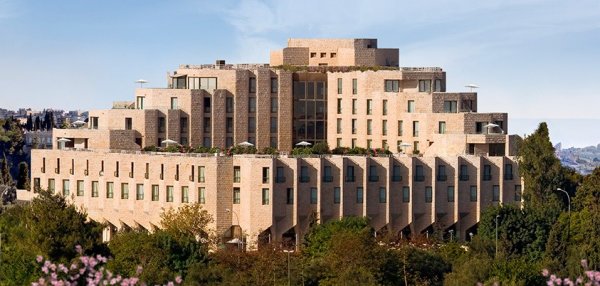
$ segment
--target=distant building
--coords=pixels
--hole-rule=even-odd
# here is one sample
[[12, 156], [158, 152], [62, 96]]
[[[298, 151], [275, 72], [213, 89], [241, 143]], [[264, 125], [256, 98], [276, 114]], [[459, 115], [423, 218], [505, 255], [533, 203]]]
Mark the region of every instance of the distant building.
[[[243, 235], [252, 244], [268, 241], [297, 242], [313, 220], [324, 222], [346, 216], [369, 216], [374, 230], [401, 236], [452, 232], [461, 239], [476, 231], [481, 211], [487, 206], [511, 203], [520, 204], [522, 186], [515, 159], [515, 135], [508, 135], [508, 117], [506, 113], [478, 113], [476, 92], [446, 92], [446, 73], [438, 67], [399, 67], [399, 49], [379, 49], [375, 39], [289, 39], [287, 48], [271, 52], [271, 64], [228, 64], [222, 61], [207, 65], [182, 65], [167, 77], [167, 88], [138, 88], [133, 101], [116, 103], [111, 110], [90, 110], [88, 125], [79, 129], [53, 129], [53, 150], [32, 150], [32, 185], [61, 193], [86, 208], [92, 219], [109, 222], [104, 238], [109, 239], [113, 232], [125, 228], [142, 228], [150, 230], [158, 226], [161, 209], [199, 201], [215, 218], [215, 228], [225, 241]], [[141, 148], [163, 144], [167, 138], [183, 145], [229, 148], [246, 140], [258, 148], [274, 147], [283, 153], [279, 156], [259, 155], [191, 154], [143, 152]], [[311, 143], [326, 142], [332, 147], [359, 147], [388, 149], [395, 155], [374, 157], [339, 155], [296, 157], [287, 155], [301, 140]]]

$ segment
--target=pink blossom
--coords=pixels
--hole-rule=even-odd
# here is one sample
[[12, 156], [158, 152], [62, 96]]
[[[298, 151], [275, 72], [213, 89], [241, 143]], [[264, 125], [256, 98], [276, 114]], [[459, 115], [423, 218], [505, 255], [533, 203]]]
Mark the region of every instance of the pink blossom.
[[76, 245], [75, 249], [78, 254], [79, 252], [80, 256], [83, 252], [81, 245]]
[[47, 266], [43, 266], [41, 270], [42, 270], [43, 273], [48, 274], [49, 270]]
[[548, 277], [549, 273], [548, 269], [543, 269], [542, 274], [544, 277]]
[[138, 265], [136, 271], [136, 275], [140, 275], [143, 269], [144, 268], [140, 265]]
[[582, 259], [581, 261], [581, 265], [584, 269], [588, 269], [588, 263], [586, 259]]
[[41, 263], [43, 261], [43, 257], [40, 255], [39, 255], [36, 257], [36, 261], [39, 263]]
[[182, 279], [181, 276], [177, 276], [175, 279], [175, 281], [177, 284], [181, 284], [182, 283]]

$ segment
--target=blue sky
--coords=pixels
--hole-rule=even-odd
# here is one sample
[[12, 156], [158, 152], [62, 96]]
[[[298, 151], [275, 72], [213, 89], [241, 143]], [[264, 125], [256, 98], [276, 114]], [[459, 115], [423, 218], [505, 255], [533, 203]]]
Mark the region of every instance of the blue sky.
[[[555, 120], [568, 119], [572, 122], [592, 122], [586, 119], [599, 119], [600, 93], [600, 0], [563, 1], [508, 0], [500, 1], [365, 1], [338, 0], [268, 1], [52, 1], [0, 0], [0, 107], [14, 109], [19, 107], [77, 109], [109, 108], [113, 100], [131, 100], [136, 79], [143, 78], [151, 82], [148, 86], [165, 87], [165, 72], [174, 70], [179, 64], [213, 63], [217, 58], [239, 63], [268, 62], [269, 50], [282, 48], [289, 37], [378, 38], [380, 47], [400, 48], [400, 66], [440, 66], [447, 71], [448, 91], [463, 91], [465, 83], [479, 84], [479, 110], [483, 112], [508, 111], [510, 118]], [[584, 131], [582, 126], [575, 124], [570, 128], [550, 129], [554, 141], [563, 141], [567, 146], [596, 144], [600, 142], [600, 132], [584, 130], [589, 135], [577, 140], [568, 132]], [[511, 133], [531, 133], [531, 127], [522, 124], [509, 126]]]

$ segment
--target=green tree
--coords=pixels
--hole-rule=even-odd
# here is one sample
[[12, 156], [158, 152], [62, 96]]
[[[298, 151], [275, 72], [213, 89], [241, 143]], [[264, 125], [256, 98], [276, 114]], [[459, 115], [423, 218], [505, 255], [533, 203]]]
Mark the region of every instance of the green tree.
[[211, 233], [209, 229], [209, 224], [213, 222], [212, 216], [204, 209], [200, 203], [192, 203], [190, 204], [185, 204], [176, 209], [170, 208], [162, 212], [160, 216], [161, 218], [161, 225], [164, 230], [178, 237], [181, 236], [188, 236], [195, 237], [198, 242], [201, 238], [208, 239]]
[[36, 247], [24, 242], [29, 238], [30, 233], [27, 228], [25, 215], [28, 210], [26, 206], [19, 205], [15, 205], [3, 210], [0, 209], [0, 232], [2, 235], [1, 239], [0, 258], [0, 285], [28, 285], [38, 276], [37, 265], [35, 262], [36, 255], [39, 254]]
[[12, 177], [10, 173], [10, 167], [9, 162], [7, 159], [6, 154], [4, 154], [3, 153], [4, 157], [1, 164], [0, 165], [0, 184], [10, 186], [14, 184]]
[[26, 162], [22, 162], [20, 163], [19, 164], [19, 170], [17, 182], [17, 188], [20, 189], [30, 190], [30, 186], [29, 173], [28, 165]]

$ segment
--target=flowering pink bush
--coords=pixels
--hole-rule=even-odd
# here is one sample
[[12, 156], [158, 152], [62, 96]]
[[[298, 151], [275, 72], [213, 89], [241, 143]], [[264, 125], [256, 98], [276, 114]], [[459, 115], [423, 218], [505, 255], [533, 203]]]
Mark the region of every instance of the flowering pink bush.
[[[42, 286], [51, 285], [55, 286], [84, 285], [119, 285], [123, 286], [142, 285], [147, 285], [136, 277], [123, 277], [120, 275], [115, 275], [104, 267], [108, 259], [100, 255], [92, 256], [83, 255], [83, 252], [80, 246], [76, 246], [76, 250], [81, 255], [68, 266], [63, 264], [57, 264], [43, 258], [42, 256], [37, 256], [36, 260], [41, 266], [42, 275], [37, 281], [32, 283], [32, 286]], [[174, 282], [168, 282], [166, 285], [170, 286], [182, 283], [182, 279], [179, 275]], [[139, 265], [136, 271], [136, 276], [139, 276], [143, 269]]]
[[587, 260], [582, 260], [581, 265], [584, 270], [584, 275], [579, 276], [574, 282], [568, 278], [562, 278], [555, 276], [557, 275], [552, 274], [546, 269], [542, 270], [542, 275], [548, 278], [547, 283], [548, 286], [560, 285], [575, 286], [573, 285], [596, 286], [600, 286], [600, 271], [588, 270]]

